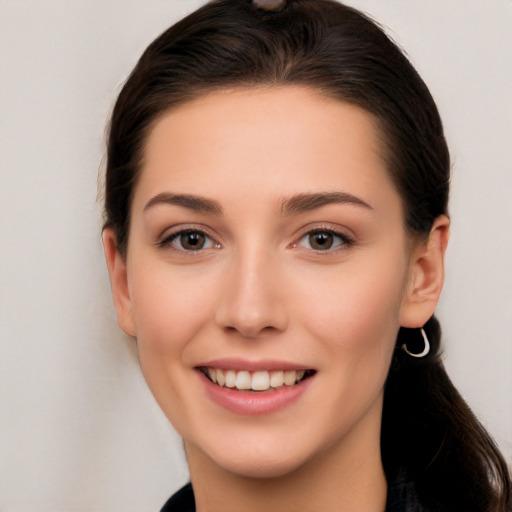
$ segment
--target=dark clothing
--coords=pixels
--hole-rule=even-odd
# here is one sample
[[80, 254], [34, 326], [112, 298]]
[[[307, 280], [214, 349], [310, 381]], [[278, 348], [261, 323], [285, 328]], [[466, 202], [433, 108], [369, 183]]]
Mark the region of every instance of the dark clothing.
[[161, 510], [161, 512], [195, 512], [195, 501], [193, 492], [192, 487], [190, 483], [188, 483], [178, 491], [169, 499]]
[[[414, 484], [398, 479], [394, 482], [390, 483], [388, 490], [386, 512], [428, 512], [428, 510], [421, 505], [418, 500], [414, 488]], [[194, 496], [191, 484], [189, 483], [172, 496], [167, 502], [161, 510], [161, 512], [195, 512], [195, 503]]]

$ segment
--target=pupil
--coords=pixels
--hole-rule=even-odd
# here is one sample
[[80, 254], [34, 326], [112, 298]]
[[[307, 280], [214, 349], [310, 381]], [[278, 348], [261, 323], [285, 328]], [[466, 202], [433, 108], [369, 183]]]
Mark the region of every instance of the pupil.
[[315, 233], [310, 236], [310, 242], [312, 247], [316, 249], [326, 250], [331, 248], [333, 243], [333, 239], [332, 234], [323, 232], [321, 233]]
[[181, 237], [181, 242], [183, 247], [187, 249], [196, 250], [200, 249], [204, 246], [205, 240], [204, 235], [198, 232], [190, 232], [184, 233]]

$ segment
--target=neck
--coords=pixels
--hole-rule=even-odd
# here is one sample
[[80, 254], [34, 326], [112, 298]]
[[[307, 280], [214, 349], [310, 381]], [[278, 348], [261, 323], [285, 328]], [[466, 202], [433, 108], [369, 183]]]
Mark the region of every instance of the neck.
[[254, 478], [242, 476], [221, 468], [210, 458], [195, 446], [186, 444], [187, 455], [196, 502], [196, 512], [259, 512], [263, 510], [285, 512], [315, 512], [322, 510], [341, 512], [383, 512], [385, 508], [387, 489], [387, 484], [381, 461], [379, 436], [374, 437], [373, 442], [359, 442], [351, 445], [346, 443], [320, 454], [302, 466], [282, 476], [271, 478]]

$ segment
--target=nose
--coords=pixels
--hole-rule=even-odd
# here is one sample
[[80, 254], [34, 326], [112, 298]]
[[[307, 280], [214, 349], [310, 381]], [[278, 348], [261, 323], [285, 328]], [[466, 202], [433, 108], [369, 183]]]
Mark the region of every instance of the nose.
[[226, 270], [226, 277], [223, 281], [220, 300], [216, 313], [216, 322], [224, 330], [238, 333], [245, 338], [256, 338], [267, 334], [281, 332], [285, 330], [288, 324], [288, 317], [285, 298], [286, 291], [279, 265], [278, 258], [270, 254], [254, 252], [243, 256], [239, 254]]

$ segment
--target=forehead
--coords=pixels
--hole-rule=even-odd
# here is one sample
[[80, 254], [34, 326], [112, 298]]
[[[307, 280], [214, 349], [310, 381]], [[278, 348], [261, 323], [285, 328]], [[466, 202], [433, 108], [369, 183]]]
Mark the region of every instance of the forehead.
[[240, 89], [209, 93], [168, 112], [156, 122], [149, 135], [145, 148], [142, 171], [135, 195], [135, 200], [160, 193], [171, 187], [172, 191], [205, 195], [209, 191], [231, 200], [235, 194], [238, 198], [254, 199], [266, 197], [338, 189], [378, 201], [396, 193], [387, 173], [381, 153], [380, 137], [373, 116], [359, 107], [328, 98], [309, 88], [293, 86], [251, 89]]

